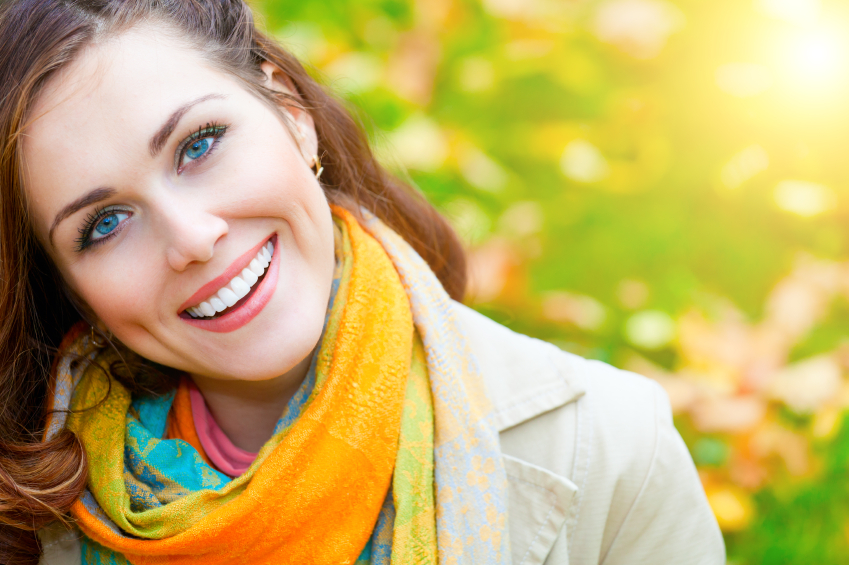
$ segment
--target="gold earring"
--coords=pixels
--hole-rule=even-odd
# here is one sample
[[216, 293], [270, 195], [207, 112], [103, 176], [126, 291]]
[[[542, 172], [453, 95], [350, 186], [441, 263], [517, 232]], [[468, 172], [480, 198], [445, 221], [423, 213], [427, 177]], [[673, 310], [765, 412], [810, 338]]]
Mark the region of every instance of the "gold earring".
[[315, 179], [319, 179], [323, 171], [323, 167], [321, 165], [320, 159], [318, 155], [313, 155], [313, 165], [310, 167], [315, 169]]
[[96, 348], [101, 349], [107, 345], [107, 341], [103, 339], [102, 334], [98, 331], [95, 330], [94, 326], [91, 326], [90, 331], [90, 338], [91, 342]]

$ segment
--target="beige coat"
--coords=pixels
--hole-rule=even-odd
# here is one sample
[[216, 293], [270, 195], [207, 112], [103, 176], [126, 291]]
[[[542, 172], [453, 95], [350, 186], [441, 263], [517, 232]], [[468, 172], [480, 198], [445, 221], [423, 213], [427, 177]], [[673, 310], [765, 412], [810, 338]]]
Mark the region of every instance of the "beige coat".
[[[724, 542], [707, 502], [690, 455], [672, 423], [669, 402], [663, 390], [653, 380], [568, 354], [549, 344], [513, 332], [459, 304], [455, 311], [476, 355], [494, 408], [509, 485], [509, 528], [514, 565], [724, 565]], [[41, 533], [45, 551], [43, 565], [79, 565], [80, 547], [74, 534], [55, 529]]]

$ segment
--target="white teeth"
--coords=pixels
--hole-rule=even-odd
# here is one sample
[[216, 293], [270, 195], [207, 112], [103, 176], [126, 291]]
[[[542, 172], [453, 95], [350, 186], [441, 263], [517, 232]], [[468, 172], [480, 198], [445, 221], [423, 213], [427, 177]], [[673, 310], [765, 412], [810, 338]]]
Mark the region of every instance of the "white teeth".
[[233, 291], [226, 287], [218, 291], [217, 296], [229, 307], [234, 305], [239, 299], [239, 298]]
[[252, 287], [256, 283], [258, 279], [258, 275], [255, 274], [247, 268], [241, 272], [240, 276], [243, 281], [247, 283], [248, 287]]
[[260, 264], [260, 262], [255, 258], [250, 262], [249, 267], [250, 271], [256, 275], [257, 277], [262, 275], [264, 272], [264, 266]]
[[227, 308], [224, 302], [217, 297], [212, 297], [209, 301], [210, 305], [214, 308], [216, 312], [220, 312]]
[[235, 278], [231, 280], [230, 285], [232, 289], [236, 296], [240, 299], [247, 295], [250, 291], [250, 287], [245, 281], [238, 277], [233, 277]]
[[252, 286], [256, 284], [259, 277], [263, 275], [269, 264], [274, 251], [273, 244], [269, 241], [257, 254], [245, 269], [214, 295], [196, 306], [187, 308], [186, 312], [193, 317], [201, 318], [210, 317], [232, 306], [250, 292]]

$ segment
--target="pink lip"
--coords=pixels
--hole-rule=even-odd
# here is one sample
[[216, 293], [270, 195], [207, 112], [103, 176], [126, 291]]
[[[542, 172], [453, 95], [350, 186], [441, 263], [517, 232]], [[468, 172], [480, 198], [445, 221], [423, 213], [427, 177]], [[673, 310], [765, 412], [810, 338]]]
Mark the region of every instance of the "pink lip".
[[256, 255], [265, 244], [273, 238], [268, 238], [261, 242], [238, 258], [220, 275], [203, 286], [179, 307], [178, 312], [182, 312], [187, 308], [191, 306], [196, 306], [211, 297], [244, 269]]
[[[274, 243], [275, 250], [271, 262], [265, 275], [245, 301], [232, 307], [226, 314], [214, 319], [197, 319], [181, 315], [182, 320], [198, 328], [219, 333], [225, 333], [233, 331], [245, 325], [258, 315], [270, 300], [275, 290], [279, 271], [279, 252], [276, 235], [269, 239]], [[180, 307], [181, 313], [186, 307], [198, 304], [211, 296], [245, 268], [268, 239], [238, 258], [223, 274], [205, 285]]]

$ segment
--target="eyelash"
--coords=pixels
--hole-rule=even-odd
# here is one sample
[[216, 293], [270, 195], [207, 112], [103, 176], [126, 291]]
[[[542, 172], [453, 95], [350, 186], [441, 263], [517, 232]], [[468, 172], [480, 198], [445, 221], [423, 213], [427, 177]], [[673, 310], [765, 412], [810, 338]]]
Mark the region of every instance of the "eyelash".
[[100, 221], [111, 214], [124, 213], [132, 215], [132, 212], [123, 208], [112, 206], [97, 208], [93, 212], [89, 213], [84, 221], [83, 226], [77, 231], [81, 234], [76, 240], [76, 251], [81, 252], [98, 245], [104, 242], [120, 231], [120, 226], [114, 231], [103, 237], [92, 240], [91, 233]]
[[208, 138], [213, 138], [213, 143], [205, 153], [200, 157], [191, 162], [198, 162], [203, 160], [213, 153], [219, 141], [226, 133], [228, 126], [212, 122], [203, 127], [199, 127], [197, 131], [186, 138], [179, 144], [175, 153], [175, 167], [179, 174], [185, 165], [181, 164], [188, 148], [193, 142]]
[[[185, 165], [181, 165], [190, 144], [196, 141], [208, 138], [213, 138], [213, 143], [204, 154], [192, 162], [198, 162], [204, 160], [212, 153], [227, 130], [228, 126], [213, 122], [201, 127], [182, 141], [178, 146], [175, 153], [175, 167], [179, 175]], [[105, 236], [94, 240], [91, 239], [91, 234], [99, 222], [110, 214], [121, 212], [132, 214], [126, 209], [111, 207], [96, 208], [94, 212], [88, 214], [79, 230], [80, 236], [75, 240], [77, 252], [81, 252], [105, 242], [118, 232], [119, 228]]]

